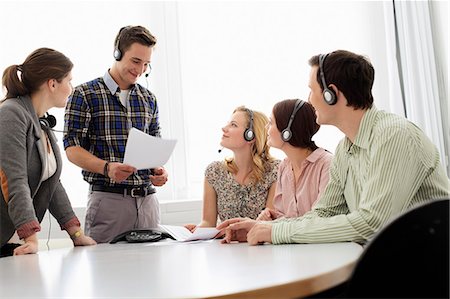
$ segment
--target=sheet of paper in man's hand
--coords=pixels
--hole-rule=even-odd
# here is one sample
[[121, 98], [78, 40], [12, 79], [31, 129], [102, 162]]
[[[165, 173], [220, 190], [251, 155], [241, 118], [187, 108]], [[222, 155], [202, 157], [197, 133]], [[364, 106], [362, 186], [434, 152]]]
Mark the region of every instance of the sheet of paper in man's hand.
[[176, 140], [163, 139], [149, 135], [135, 128], [132, 128], [129, 133], [125, 151], [124, 159], [123, 163], [130, 165], [138, 169], [148, 169], [162, 166], [167, 162], [171, 155], [176, 144]]

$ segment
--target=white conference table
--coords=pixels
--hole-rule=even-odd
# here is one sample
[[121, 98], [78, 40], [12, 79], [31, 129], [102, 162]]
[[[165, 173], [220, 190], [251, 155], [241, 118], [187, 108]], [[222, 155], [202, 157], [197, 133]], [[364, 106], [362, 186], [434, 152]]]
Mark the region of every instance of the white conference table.
[[280, 298], [307, 296], [340, 284], [348, 279], [356, 261], [363, 249], [360, 245], [353, 243], [270, 245], [250, 246], [246, 243], [221, 244], [218, 239], [203, 242], [187, 243], [166, 242], [133, 244], [123, 243], [71, 248], [55, 249], [31, 255], [0, 258], [0, 298], [158, 298], [177, 298], [234, 297], [261, 298], [275, 297]]

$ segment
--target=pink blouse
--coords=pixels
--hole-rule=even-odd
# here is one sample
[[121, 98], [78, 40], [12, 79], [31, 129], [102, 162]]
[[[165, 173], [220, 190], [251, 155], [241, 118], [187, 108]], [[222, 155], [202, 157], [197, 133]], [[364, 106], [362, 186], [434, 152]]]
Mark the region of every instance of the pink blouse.
[[294, 174], [292, 169], [292, 165], [289, 159], [285, 158], [281, 163], [278, 169], [278, 173], [277, 182], [274, 200], [274, 206], [277, 213], [277, 218], [284, 217], [288, 218], [301, 216], [310, 210], [325, 188], [329, 180], [329, 169], [333, 155], [321, 148], [318, 148], [308, 156], [302, 164], [300, 177], [295, 185], [294, 180]]

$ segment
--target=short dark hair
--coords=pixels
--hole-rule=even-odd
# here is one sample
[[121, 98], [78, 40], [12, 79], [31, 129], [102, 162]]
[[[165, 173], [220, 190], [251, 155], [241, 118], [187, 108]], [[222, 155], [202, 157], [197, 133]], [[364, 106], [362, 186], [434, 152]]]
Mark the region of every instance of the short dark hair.
[[[314, 151], [317, 147], [312, 138], [317, 132], [321, 126], [316, 121], [316, 116], [314, 108], [309, 102], [305, 102], [301, 108], [296, 113], [290, 128], [292, 135], [291, 139], [288, 141], [293, 147], [308, 148]], [[279, 102], [274, 105], [272, 112], [278, 129], [280, 133], [288, 126], [289, 120], [294, 109], [297, 99], [288, 99]]]
[[50, 79], [54, 79], [60, 82], [69, 74], [73, 67], [73, 63], [62, 53], [52, 49], [46, 48], [39, 48], [31, 53], [25, 60], [22, 65], [12, 65], [4, 70], [2, 78], [2, 84], [6, 89], [7, 93], [5, 98], [12, 98], [31, 94], [37, 91], [43, 83]]
[[[374, 81], [374, 76], [375, 72], [373, 67], [368, 58], [345, 50], [338, 50], [328, 54], [323, 64], [323, 72], [325, 75], [325, 80], [328, 85], [333, 84], [344, 94], [348, 102], [348, 106], [354, 107], [356, 109], [367, 109], [373, 106], [373, 101], [372, 88]], [[319, 66], [319, 55], [315, 55], [309, 59], [309, 66]], [[316, 79], [323, 91], [324, 87], [320, 77], [320, 73], [318, 70]]]
[[134, 43], [138, 43], [145, 46], [152, 47], [156, 44], [157, 40], [149, 31], [149, 30], [142, 26], [125, 26], [120, 29], [115, 39], [114, 46], [115, 49], [119, 49], [123, 55], [130, 47]]

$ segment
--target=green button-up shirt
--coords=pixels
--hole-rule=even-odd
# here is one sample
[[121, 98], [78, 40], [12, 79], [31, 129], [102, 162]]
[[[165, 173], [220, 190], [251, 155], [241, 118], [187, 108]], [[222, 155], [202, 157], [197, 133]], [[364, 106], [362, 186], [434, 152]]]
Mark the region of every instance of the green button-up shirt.
[[380, 111], [373, 107], [366, 112], [362, 120], [354, 144], [347, 138], [343, 139], [337, 147], [330, 171], [330, 180], [321, 197], [312, 210], [301, 217], [273, 221], [272, 243], [315, 243], [351, 241], [365, 243], [384, 225], [397, 215], [420, 203], [433, 199], [449, 197], [450, 191], [450, 182], [440, 162], [438, 150], [420, 129], [405, 119], [394, 114]]

